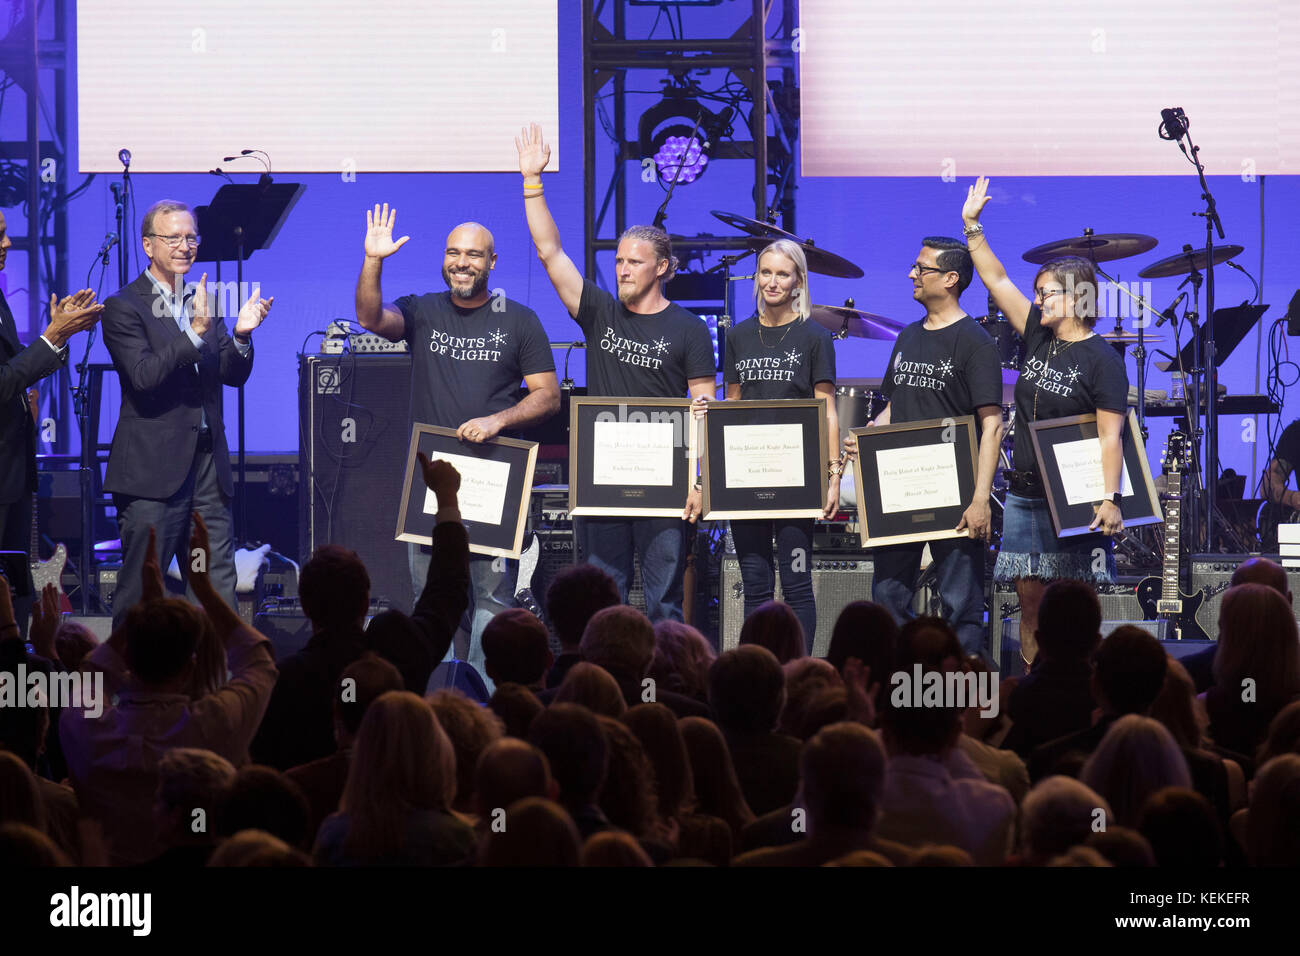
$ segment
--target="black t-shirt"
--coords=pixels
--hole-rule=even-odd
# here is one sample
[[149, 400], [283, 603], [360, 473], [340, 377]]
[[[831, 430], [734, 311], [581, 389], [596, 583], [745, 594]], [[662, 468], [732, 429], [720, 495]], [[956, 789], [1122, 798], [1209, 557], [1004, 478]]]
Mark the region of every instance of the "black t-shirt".
[[[1024, 336], [1026, 355], [1015, 390], [1016, 412], [1014, 467], [1020, 471], [1038, 471], [1028, 422], [1095, 413], [1099, 409], [1123, 413], [1128, 409], [1128, 380], [1123, 360], [1113, 346], [1099, 335], [1065, 345], [1058, 344], [1056, 354], [1052, 355], [1053, 333], [1041, 325], [1041, 311], [1038, 305], [1031, 305]], [[1035, 416], [1035, 394], [1038, 398]]]
[[1286, 463], [1288, 470], [1287, 477], [1300, 466], [1300, 418], [1288, 425], [1283, 431], [1278, 440], [1274, 453], [1274, 459]]
[[405, 319], [404, 335], [412, 349], [411, 416], [413, 421], [455, 429], [468, 420], [495, 413], [513, 406], [523, 376], [555, 371], [554, 360], [541, 322], [531, 309], [503, 297], [493, 297], [476, 309], [463, 309], [453, 304], [450, 292], [403, 296], [394, 303]]
[[895, 424], [932, 419], [973, 415], [980, 406], [1000, 405], [1002, 397], [1000, 357], [993, 339], [972, 317], [964, 316], [956, 322], [937, 330], [925, 329], [923, 320], [908, 325], [899, 333], [883, 380], [882, 389], [891, 402], [890, 421]]
[[585, 281], [576, 320], [584, 333], [587, 346], [587, 389], [590, 396], [675, 398], [688, 396], [688, 379], [716, 376], [716, 367], [712, 343], [706, 324], [697, 316], [674, 304], [657, 313], [644, 315], [629, 312], [617, 298], [589, 281]]
[[836, 374], [833, 338], [828, 330], [808, 319], [798, 319], [781, 327], [762, 327], [756, 315], [732, 328], [725, 338], [724, 382], [741, 385], [741, 398], [745, 400], [772, 400], [810, 398], [814, 396], [814, 385], [820, 382], [834, 383]]

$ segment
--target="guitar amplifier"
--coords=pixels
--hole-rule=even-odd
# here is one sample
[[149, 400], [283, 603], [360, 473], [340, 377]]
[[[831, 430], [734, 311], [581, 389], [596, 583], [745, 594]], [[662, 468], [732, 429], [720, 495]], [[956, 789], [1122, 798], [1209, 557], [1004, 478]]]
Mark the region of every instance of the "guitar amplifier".
[[303, 355], [299, 365], [299, 461], [298, 465], [299, 557], [304, 564], [322, 544], [336, 543], [356, 551], [368, 569], [372, 598], [388, 600], [394, 607], [411, 608], [415, 601], [406, 542], [394, 540], [411, 430], [409, 403], [411, 357], [405, 354], [375, 355]]
[[[814, 553], [813, 566], [813, 587], [817, 608], [817, 629], [813, 644], [813, 656], [822, 658], [826, 656], [834, 626], [843, 608], [854, 601], [871, 599], [873, 564], [870, 554], [859, 550], [850, 554]], [[744, 598], [738, 558], [730, 553], [722, 557], [719, 590], [719, 639], [721, 652], [737, 647], [744, 618]], [[773, 598], [783, 601], [779, 571]]]
[[[989, 608], [990, 645], [993, 657], [992, 666], [1007, 676], [1018, 672], [1022, 667], [1019, 658], [1020, 632], [1019, 599], [1014, 586], [994, 583]], [[1118, 626], [1132, 624], [1147, 630], [1158, 638], [1163, 637], [1161, 621], [1145, 621], [1135, 591], [1136, 585], [1143, 576], [1118, 575], [1117, 584], [1103, 586], [1098, 594], [1102, 614], [1101, 635], [1105, 635]]]
[[[1195, 618], [1211, 639], [1217, 640], [1219, 612], [1224, 592], [1228, 589], [1232, 575], [1240, 564], [1251, 557], [1264, 557], [1280, 564], [1279, 556], [1275, 554], [1256, 555], [1246, 554], [1206, 554], [1192, 554], [1190, 561], [1191, 575], [1191, 587], [1195, 590], [1206, 589], [1206, 597]], [[1300, 569], [1286, 569], [1288, 586], [1293, 595], [1300, 595]], [[1300, 625], [1300, 609], [1296, 609], [1297, 621]]]

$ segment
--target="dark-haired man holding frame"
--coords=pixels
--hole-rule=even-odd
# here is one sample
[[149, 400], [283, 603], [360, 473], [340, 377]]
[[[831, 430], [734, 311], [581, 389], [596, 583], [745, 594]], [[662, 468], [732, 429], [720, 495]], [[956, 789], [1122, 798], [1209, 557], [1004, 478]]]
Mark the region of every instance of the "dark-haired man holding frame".
[[[926, 317], [905, 327], [898, 336], [881, 386], [889, 402], [872, 424], [883, 425], [975, 415], [979, 434], [978, 462], [973, 497], [956, 528], [968, 536], [929, 541], [944, 618], [953, 626], [967, 654], [986, 651], [984, 615], [984, 546], [990, 535], [990, 496], [1003, 433], [1001, 365], [993, 339], [960, 306], [959, 297], [972, 280], [973, 265], [965, 243], [947, 237], [927, 237], [909, 272], [915, 300], [926, 309]], [[887, 608], [901, 625], [911, 617], [924, 543], [908, 543], [874, 548], [873, 601]], [[851, 436], [843, 442], [850, 455], [856, 454], [856, 440]]]
[[[524, 184], [525, 211], [533, 243], [563, 304], [580, 326], [589, 345], [587, 352], [588, 395], [596, 396], [651, 398], [716, 397], [716, 359], [705, 322], [666, 298], [663, 287], [677, 266], [667, 234], [653, 226], [632, 226], [620, 238], [616, 256], [618, 297], [587, 281], [562, 248], [558, 230], [544, 198], [541, 177], [551, 154], [538, 125], [532, 124], [516, 141]], [[698, 484], [689, 494], [682, 518], [575, 518], [575, 535], [581, 557], [612, 576], [625, 602], [633, 574], [633, 551], [639, 555], [647, 616], [653, 621], [667, 619], [682, 620], [683, 576], [685, 568], [685, 521], [695, 522], [701, 512], [702, 500]]]

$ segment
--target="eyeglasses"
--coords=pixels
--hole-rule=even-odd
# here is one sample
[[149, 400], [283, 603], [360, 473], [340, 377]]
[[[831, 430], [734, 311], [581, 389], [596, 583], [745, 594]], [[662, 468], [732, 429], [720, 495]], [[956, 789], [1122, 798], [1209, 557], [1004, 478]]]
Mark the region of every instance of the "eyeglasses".
[[1036, 295], [1041, 302], [1046, 302], [1046, 300], [1059, 294], [1066, 294], [1066, 289], [1048, 289], [1046, 290], [1037, 290]]
[[201, 240], [201, 236], [195, 235], [191, 236], [148, 234], [152, 237], [162, 240], [171, 249], [176, 249], [180, 247], [182, 243], [186, 244], [189, 248], [197, 248], [200, 244]]
[[934, 267], [924, 266], [918, 262], [914, 262], [909, 269], [908, 272], [915, 271], [922, 276], [927, 273], [931, 272], [943, 274], [954, 270], [947, 270]]

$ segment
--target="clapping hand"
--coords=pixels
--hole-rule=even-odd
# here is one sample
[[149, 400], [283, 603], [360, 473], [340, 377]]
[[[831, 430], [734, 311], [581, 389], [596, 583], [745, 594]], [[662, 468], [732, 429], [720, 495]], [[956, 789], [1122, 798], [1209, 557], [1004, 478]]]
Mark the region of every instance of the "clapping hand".
[[274, 297], [262, 298], [260, 292], [253, 295], [240, 309], [234, 330], [235, 335], [248, 336], [253, 331], [260, 326], [273, 305]]

